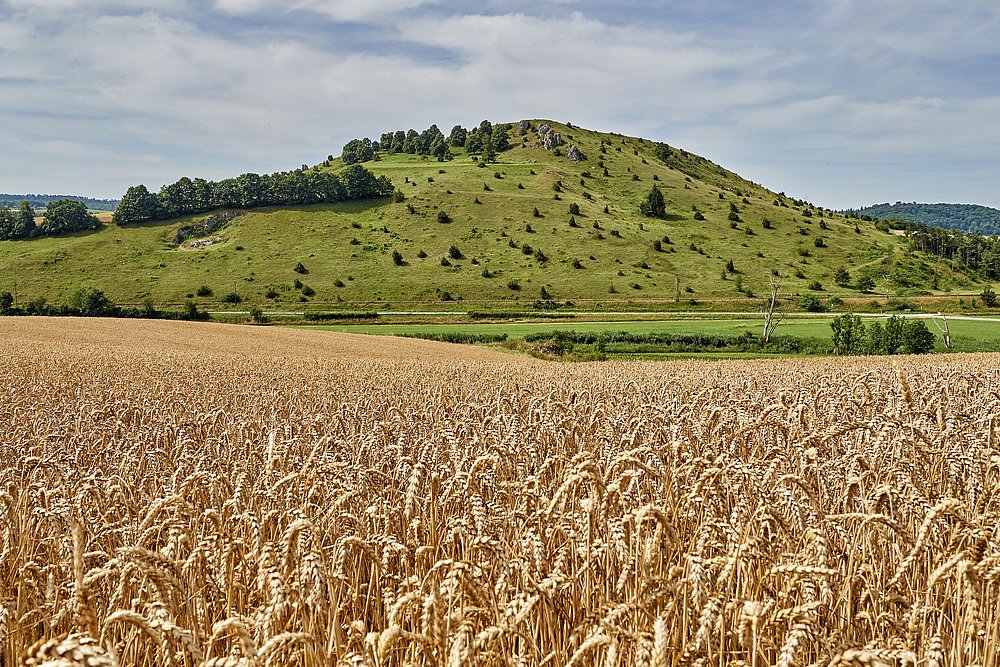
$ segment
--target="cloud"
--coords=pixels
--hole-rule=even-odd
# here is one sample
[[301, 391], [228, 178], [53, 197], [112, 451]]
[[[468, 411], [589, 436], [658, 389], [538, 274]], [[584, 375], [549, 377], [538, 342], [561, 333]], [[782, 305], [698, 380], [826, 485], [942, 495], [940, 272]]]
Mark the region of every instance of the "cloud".
[[[996, 171], [998, 135], [994, 36], [1000, 27], [1000, 8], [982, 0], [955, 5], [934, 0], [864, 3], [854, 0], [803, 0], [760, 7], [751, 12], [731, 0], [710, 3], [571, 0], [485, 0], [471, 12], [456, 0], [216, 0], [208, 6], [192, 1], [0, 0], [0, 120], [7, 159], [0, 169], [5, 184], [30, 182], [35, 191], [57, 176], [88, 194], [114, 195], [140, 179], [153, 187], [184, 175], [220, 178], [242, 172], [283, 169], [322, 159], [352, 137], [395, 129], [544, 117], [671, 142], [792, 194], [798, 185], [806, 196], [822, 178], [824, 195], [842, 202], [867, 183], [902, 189], [904, 183], [931, 182], [935, 157], [957, 166], [937, 175], [936, 192], [977, 181], [968, 169]], [[867, 181], [854, 176], [866, 168], [875, 171]], [[838, 172], [846, 185], [837, 191]]]

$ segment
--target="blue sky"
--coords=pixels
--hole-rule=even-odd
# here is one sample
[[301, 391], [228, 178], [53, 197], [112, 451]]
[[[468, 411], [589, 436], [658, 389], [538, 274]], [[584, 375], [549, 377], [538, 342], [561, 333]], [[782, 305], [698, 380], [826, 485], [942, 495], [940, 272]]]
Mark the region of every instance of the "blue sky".
[[448, 0], [0, 0], [0, 191], [117, 197], [136, 182], [155, 189], [182, 176], [220, 179], [248, 171], [269, 172], [317, 163], [355, 136], [376, 136], [385, 130], [463, 125], [543, 117], [663, 141], [710, 158], [754, 181], [825, 207], [843, 208], [887, 201], [961, 202], [1000, 206], [1000, 6], [993, 0], [772, 1], [688, 0], [598, 2], [561, 0], [455, 2]]

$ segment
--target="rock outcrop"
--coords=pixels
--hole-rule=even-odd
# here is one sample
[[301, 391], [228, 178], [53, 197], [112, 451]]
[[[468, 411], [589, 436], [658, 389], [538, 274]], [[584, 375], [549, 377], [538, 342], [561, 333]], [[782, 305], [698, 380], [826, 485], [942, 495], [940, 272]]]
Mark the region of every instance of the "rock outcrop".
[[546, 124], [542, 124], [538, 128], [539, 144], [547, 150], [551, 150], [565, 143], [560, 134]]
[[579, 162], [587, 159], [584, 153], [575, 145], [571, 145], [567, 152], [567, 156], [575, 162]]

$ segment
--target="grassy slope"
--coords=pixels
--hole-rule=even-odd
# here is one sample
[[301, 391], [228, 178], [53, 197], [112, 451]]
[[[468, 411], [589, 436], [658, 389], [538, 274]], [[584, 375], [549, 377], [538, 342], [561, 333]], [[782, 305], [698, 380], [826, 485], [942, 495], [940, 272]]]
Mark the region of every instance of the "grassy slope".
[[[818, 217], [805, 218], [790, 198], [775, 206], [777, 195], [697, 156], [676, 151], [668, 166], [654, 157], [654, 142], [594, 132], [549, 122], [567, 141], [580, 147], [589, 159], [578, 164], [537, 147], [533, 131], [515, 148], [500, 155], [498, 163], [482, 168], [463, 152], [447, 164], [408, 154], [366, 164], [375, 173], [388, 175], [407, 201], [249, 211], [218, 233], [222, 241], [196, 251], [174, 247], [169, 240], [184, 219], [121, 230], [110, 225], [100, 231], [55, 239], [0, 243], [0, 289], [11, 289], [16, 279], [20, 299], [42, 296], [58, 302], [80, 287], [97, 287], [119, 302], [136, 302], [148, 296], [159, 302], [179, 302], [204, 284], [215, 292], [205, 303], [234, 290], [249, 302], [294, 303], [301, 295], [291, 284], [297, 277], [316, 291], [313, 302], [434, 301], [445, 292], [465, 301], [535, 300], [543, 286], [556, 300], [674, 299], [676, 276], [684, 298], [725, 297], [745, 299], [736, 289], [735, 276], [721, 277], [727, 260], [733, 260], [745, 287], [761, 296], [773, 269], [785, 276], [783, 293], [805, 293], [810, 282], [819, 280], [827, 294], [857, 294], [832, 283], [837, 266], [863, 267], [926, 286], [935, 271], [942, 291], [973, 288], [971, 281], [940, 263], [904, 256], [903, 241], [862, 222], [859, 235], [852, 220], [823, 218], [830, 229], [821, 231]], [[655, 174], [668, 200], [668, 219], [654, 220], [639, 217], [638, 204], [654, 183]], [[466, 256], [446, 267], [439, 262], [453, 244]], [[727, 219], [730, 201], [740, 206], [742, 220], [734, 230]], [[549, 259], [542, 263], [511, 244], [541, 249]], [[578, 228], [569, 226], [569, 203], [579, 204]], [[651, 244], [666, 235], [673, 243], [657, 253]], [[897, 292], [903, 284], [887, 280], [878, 291]], [[406, 264], [394, 267], [390, 257], [393, 250], [401, 252]], [[291, 270], [300, 260], [310, 272], [302, 277]], [[451, 215], [452, 224], [437, 223], [439, 209]], [[693, 221], [692, 207], [700, 209], [708, 220]], [[269, 287], [280, 293], [275, 301], [264, 299]], [[814, 247], [816, 236], [824, 237], [827, 248]], [[773, 222], [774, 230], [761, 227], [765, 215]], [[564, 185], [557, 201], [554, 186], [560, 180]], [[605, 155], [600, 152], [601, 140], [610, 142]], [[519, 281], [520, 291], [508, 288], [509, 281]], [[603, 177], [602, 158], [610, 175]]]

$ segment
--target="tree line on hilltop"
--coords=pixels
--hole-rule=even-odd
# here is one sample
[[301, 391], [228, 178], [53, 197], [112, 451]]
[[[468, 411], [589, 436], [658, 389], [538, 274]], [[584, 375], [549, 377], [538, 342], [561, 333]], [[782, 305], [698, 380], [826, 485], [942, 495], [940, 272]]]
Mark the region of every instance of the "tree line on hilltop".
[[341, 156], [342, 161], [347, 165], [379, 160], [382, 154], [410, 154], [432, 156], [443, 162], [453, 158], [451, 148], [464, 148], [470, 155], [481, 155], [484, 162], [493, 162], [497, 154], [512, 148], [509, 133], [513, 127], [509, 124], [493, 124], [484, 119], [479, 126], [468, 130], [460, 125], [455, 125], [447, 136], [434, 124], [419, 134], [414, 129], [389, 131], [381, 134], [379, 139], [374, 141], [369, 138], [353, 139], [345, 144]]
[[898, 219], [912, 223], [995, 236], [1000, 234], [1000, 210], [994, 208], [973, 204], [932, 204], [897, 202], [894, 204], [882, 203], [850, 211], [873, 218], [883, 220]]
[[274, 206], [332, 203], [351, 200], [374, 199], [391, 195], [394, 190], [392, 183], [384, 176], [376, 177], [361, 165], [353, 165], [339, 173], [315, 170], [299, 170], [266, 174], [248, 173], [218, 182], [184, 177], [173, 183], [162, 187], [158, 194], [153, 194], [143, 184], [129, 187], [112, 217], [117, 225], [128, 225], [150, 220], [163, 220], [223, 208], [247, 209]]

